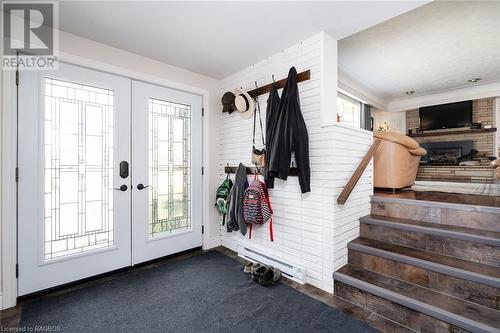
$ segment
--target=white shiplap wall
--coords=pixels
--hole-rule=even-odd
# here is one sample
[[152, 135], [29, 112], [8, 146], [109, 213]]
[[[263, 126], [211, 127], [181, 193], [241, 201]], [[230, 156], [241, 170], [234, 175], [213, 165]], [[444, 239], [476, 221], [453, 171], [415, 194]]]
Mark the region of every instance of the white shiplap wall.
[[359, 236], [359, 218], [366, 215], [370, 214], [370, 197], [373, 193], [372, 176], [373, 172], [372, 163], [370, 162], [355, 188], [344, 205], [337, 205], [336, 201], [342, 190], [345, 185], [370, 147], [373, 141], [373, 136], [371, 132], [363, 130], [340, 126], [334, 126], [331, 143], [334, 148], [331, 152], [334, 174], [334, 194], [335, 198], [334, 213], [334, 255], [333, 270], [337, 270], [347, 263], [347, 243]]
[[[333, 291], [332, 272], [346, 262], [346, 243], [357, 236], [359, 232], [358, 218], [369, 213], [369, 196], [371, 192], [371, 165], [367, 170], [345, 207], [338, 207], [335, 202], [338, 195], [371, 143], [371, 133], [337, 126], [321, 127], [320, 100], [321, 36], [318, 34], [306, 40], [226, 78], [221, 81], [221, 93], [239, 88], [249, 90], [255, 87], [255, 80], [260, 86], [269, 83], [273, 74], [277, 80], [286, 77], [291, 66], [295, 66], [298, 72], [311, 69], [311, 79], [299, 84], [301, 108], [309, 133], [311, 173], [311, 193], [301, 194], [297, 177], [289, 177], [287, 181], [276, 179], [274, 189], [270, 189], [270, 197], [273, 209], [274, 242], [270, 242], [268, 225], [255, 227], [251, 239], [245, 238], [238, 232], [227, 233], [225, 226], [221, 227], [221, 244], [237, 252], [239, 244], [247, 244], [271, 256], [306, 267], [306, 282], [330, 292]], [[227, 114], [220, 113], [220, 180], [224, 178], [224, 165], [236, 166], [241, 162], [251, 167], [252, 128], [253, 119], [242, 119], [237, 113]], [[260, 100], [264, 124], [267, 95], [262, 95]], [[260, 142], [259, 135], [256, 142]]]

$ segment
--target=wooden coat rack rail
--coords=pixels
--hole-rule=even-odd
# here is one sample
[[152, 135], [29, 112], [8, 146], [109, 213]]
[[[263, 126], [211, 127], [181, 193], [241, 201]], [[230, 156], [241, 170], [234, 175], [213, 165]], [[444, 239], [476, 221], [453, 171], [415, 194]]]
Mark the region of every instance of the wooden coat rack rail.
[[[226, 166], [225, 169], [225, 173], [234, 174], [237, 172], [238, 167], [236, 166]], [[290, 167], [289, 172], [289, 176], [298, 176], [298, 169], [294, 167]], [[246, 167], [247, 174], [255, 174], [256, 168], [254, 167]], [[260, 168], [258, 169], [262, 169], [264, 168]]]
[[[270, 92], [272, 88], [273, 82], [268, 84], [248, 91], [248, 94], [252, 97], [256, 97]], [[306, 70], [297, 74], [297, 81], [298, 83], [309, 80], [310, 78], [310, 70]], [[284, 78], [274, 82], [277, 86], [279, 90], [280, 89], [284, 88], [285, 84], [286, 84], [287, 78]]]
[[[274, 83], [269, 83], [269, 84], [256, 88], [247, 92], [252, 97], [256, 97], [270, 92], [272, 88], [273, 84]], [[310, 70], [306, 70], [297, 74], [297, 82], [299, 83], [310, 79]], [[285, 84], [286, 84], [287, 78], [284, 78], [274, 82], [277, 86], [279, 90], [280, 89], [284, 88]]]

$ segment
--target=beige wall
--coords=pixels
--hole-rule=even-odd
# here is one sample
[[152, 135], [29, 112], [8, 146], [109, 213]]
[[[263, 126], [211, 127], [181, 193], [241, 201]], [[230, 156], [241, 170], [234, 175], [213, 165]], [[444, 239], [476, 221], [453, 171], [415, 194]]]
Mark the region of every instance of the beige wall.
[[393, 112], [373, 111], [372, 116], [374, 120], [374, 131], [377, 131], [380, 126], [386, 123], [391, 126], [391, 131], [398, 132], [403, 134], [407, 134], [407, 129], [406, 112]]

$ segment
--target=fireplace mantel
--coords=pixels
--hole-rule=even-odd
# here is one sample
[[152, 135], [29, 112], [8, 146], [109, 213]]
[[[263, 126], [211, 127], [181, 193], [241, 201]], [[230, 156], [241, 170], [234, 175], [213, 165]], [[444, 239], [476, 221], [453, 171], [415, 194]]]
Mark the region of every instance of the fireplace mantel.
[[479, 133], [496, 132], [498, 128], [490, 128], [488, 129], [465, 129], [461, 130], [445, 131], [430, 131], [422, 133], [413, 133], [408, 136], [413, 137], [418, 137], [439, 136], [449, 135], [466, 134], [474, 134]]

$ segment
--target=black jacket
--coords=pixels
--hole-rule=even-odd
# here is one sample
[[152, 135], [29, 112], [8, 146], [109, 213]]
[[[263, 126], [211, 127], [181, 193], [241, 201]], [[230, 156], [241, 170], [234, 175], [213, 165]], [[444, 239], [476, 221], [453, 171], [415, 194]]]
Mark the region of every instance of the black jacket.
[[266, 148], [267, 146], [266, 154], [266, 158], [268, 162], [265, 164], [264, 171], [264, 175], [265, 183], [267, 188], [274, 188], [274, 178], [269, 173], [269, 163], [271, 156], [271, 152], [269, 148], [273, 146], [273, 143], [275, 139], [275, 134], [278, 121], [279, 117], [280, 97], [279, 97], [277, 85], [273, 84], [272, 88], [269, 94], [267, 102], [266, 115]]
[[278, 120], [275, 132], [273, 133], [274, 139], [270, 148], [269, 173], [270, 177], [277, 177], [284, 180], [288, 178], [292, 152], [294, 153], [298, 170], [299, 182], [302, 193], [310, 192], [310, 174], [309, 151], [308, 132], [301, 112], [297, 82], [297, 74], [296, 70], [293, 66], [289, 72], [286, 84], [282, 93], [278, 115]]
[[243, 214], [243, 199], [244, 193], [248, 185], [247, 174], [245, 165], [240, 163], [237, 170], [235, 177], [234, 183], [231, 189], [229, 196], [229, 206], [227, 226], [227, 232], [236, 231], [240, 231], [244, 235], [246, 235], [247, 229], [247, 225], [244, 221]]

